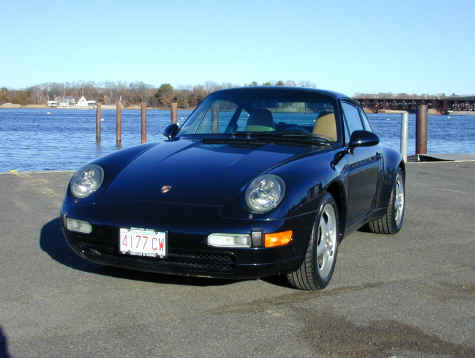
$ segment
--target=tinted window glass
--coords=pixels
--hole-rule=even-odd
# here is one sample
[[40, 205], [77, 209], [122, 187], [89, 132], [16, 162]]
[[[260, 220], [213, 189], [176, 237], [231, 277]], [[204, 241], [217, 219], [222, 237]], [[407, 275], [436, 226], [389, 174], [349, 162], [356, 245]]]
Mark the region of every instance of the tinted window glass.
[[350, 137], [348, 125], [346, 119], [344, 122], [344, 129], [345, 139], [345, 143], [349, 143]]
[[219, 100], [214, 102], [198, 115], [195, 120], [188, 123], [188, 130], [192, 133], [198, 134], [207, 133], [222, 133], [229, 124], [237, 109], [237, 105], [231, 102], [222, 100]]
[[338, 142], [338, 129], [335, 114], [335, 103], [332, 98], [306, 91], [272, 90], [266, 90], [231, 90], [218, 92], [209, 96], [186, 121], [180, 131], [180, 135], [194, 135], [225, 134], [237, 132], [290, 132], [305, 133], [311, 136], [323, 137], [332, 142]]
[[344, 114], [349, 130], [350, 134], [357, 130], [364, 130], [364, 128], [357, 108], [354, 106], [348, 103], [344, 102], [342, 102], [342, 106]]

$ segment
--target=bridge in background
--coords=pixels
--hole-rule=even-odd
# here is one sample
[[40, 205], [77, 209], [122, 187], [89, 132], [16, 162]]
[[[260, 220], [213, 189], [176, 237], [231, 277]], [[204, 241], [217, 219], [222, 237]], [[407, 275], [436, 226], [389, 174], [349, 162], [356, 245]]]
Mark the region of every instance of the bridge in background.
[[421, 96], [401, 94], [396, 95], [390, 94], [360, 94], [353, 97], [353, 98], [361, 103], [362, 106], [376, 113], [383, 110], [405, 110], [411, 112], [416, 112], [418, 105], [426, 104], [431, 112], [436, 112], [442, 114], [448, 114], [452, 112], [475, 112], [475, 95], [467, 96], [443, 96], [421, 95]]

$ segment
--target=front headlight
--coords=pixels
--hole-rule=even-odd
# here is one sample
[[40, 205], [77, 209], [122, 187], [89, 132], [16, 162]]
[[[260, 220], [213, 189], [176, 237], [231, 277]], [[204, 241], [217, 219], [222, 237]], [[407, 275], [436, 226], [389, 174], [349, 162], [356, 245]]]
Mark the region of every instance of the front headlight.
[[73, 176], [70, 183], [70, 188], [73, 195], [78, 198], [84, 198], [88, 196], [99, 189], [102, 184], [104, 176], [104, 171], [99, 165], [91, 164], [87, 165], [76, 172]]
[[245, 196], [246, 203], [251, 212], [258, 213], [264, 213], [269, 211], [278, 206], [284, 197], [285, 193], [285, 183], [281, 177], [271, 174], [265, 174], [254, 179], [246, 189]]

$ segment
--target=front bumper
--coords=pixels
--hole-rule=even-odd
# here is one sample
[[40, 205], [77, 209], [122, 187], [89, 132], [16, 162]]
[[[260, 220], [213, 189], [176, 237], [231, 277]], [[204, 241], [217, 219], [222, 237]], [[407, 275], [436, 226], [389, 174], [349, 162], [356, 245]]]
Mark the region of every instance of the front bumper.
[[155, 258], [124, 255], [119, 252], [119, 227], [110, 224], [104, 225], [93, 224], [93, 231], [90, 235], [67, 231], [62, 220], [63, 233], [69, 245], [79, 256], [95, 263], [143, 271], [186, 276], [202, 276], [232, 279], [250, 279], [264, 277], [296, 270], [302, 261], [311, 231], [313, 223], [313, 215], [309, 214], [277, 223], [268, 223], [269, 228], [266, 232], [293, 230], [294, 234], [292, 242], [285, 246], [270, 248], [237, 248], [233, 249], [210, 247], [206, 244], [206, 234], [168, 231], [168, 252], [165, 258]]

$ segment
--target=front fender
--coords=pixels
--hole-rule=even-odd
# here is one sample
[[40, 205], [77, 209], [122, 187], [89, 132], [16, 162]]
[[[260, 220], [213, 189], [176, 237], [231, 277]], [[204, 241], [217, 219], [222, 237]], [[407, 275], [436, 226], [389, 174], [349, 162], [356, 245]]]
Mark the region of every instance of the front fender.
[[[157, 145], [157, 143], [150, 143], [121, 150], [97, 159], [91, 162], [90, 164], [96, 164], [100, 166], [104, 169], [104, 180], [100, 189], [86, 198], [79, 200], [84, 203], [92, 200], [106, 189], [123, 169], [136, 158], [151, 148]], [[68, 184], [65, 201], [72, 197]]]
[[225, 217], [244, 220], [281, 220], [292, 217], [304, 215], [315, 212], [317, 210], [320, 197], [325, 188], [338, 177], [338, 171], [331, 168], [330, 164], [334, 157], [336, 151], [328, 151], [311, 154], [283, 164], [267, 172], [283, 177], [286, 185], [286, 193], [284, 199], [277, 208], [266, 214], [250, 214], [244, 200], [245, 186], [240, 194], [240, 198], [238, 198], [224, 208], [223, 213]]

